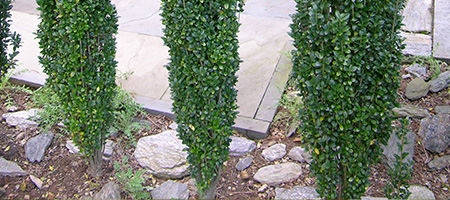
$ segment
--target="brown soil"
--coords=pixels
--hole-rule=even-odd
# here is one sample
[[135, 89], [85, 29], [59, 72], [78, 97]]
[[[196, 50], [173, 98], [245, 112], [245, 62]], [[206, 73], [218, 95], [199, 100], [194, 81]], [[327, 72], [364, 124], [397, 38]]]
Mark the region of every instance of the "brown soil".
[[[38, 189], [28, 176], [16, 177], [0, 177], [0, 186], [7, 191], [1, 198], [10, 199], [39, 199], [43, 198], [54, 199], [76, 199], [82, 196], [92, 196], [101, 189], [103, 185], [112, 180], [123, 186], [114, 176], [117, 171], [113, 167], [114, 162], [120, 162], [125, 155], [129, 158], [128, 163], [134, 172], [143, 168], [137, 164], [133, 154], [134, 148], [129, 146], [129, 142], [121, 137], [109, 138], [117, 143], [114, 154], [112, 159], [103, 163], [103, 176], [96, 178], [90, 177], [87, 173], [87, 165], [81, 156], [70, 154], [65, 146], [69, 136], [57, 127], [50, 130], [56, 133], [53, 142], [46, 152], [42, 161], [38, 163], [29, 163], [24, 151], [25, 143], [27, 139], [38, 134], [40, 130], [36, 128], [21, 129], [8, 126], [4, 120], [0, 124], [0, 156], [15, 162], [27, 172], [41, 179], [44, 183], [43, 188]], [[261, 151], [275, 143], [285, 143], [288, 150], [302, 143], [297, 134], [286, 138], [285, 133], [287, 129], [288, 119], [281, 118], [272, 125], [266, 139], [257, 141], [260, 147], [252, 153], [254, 157], [253, 164], [243, 172], [239, 172], [234, 168], [239, 159], [238, 157], [231, 157], [225, 164], [226, 166], [217, 189], [217, 199], [273, 199], [275, 195], [275, 187], [270, 187], [262, 193], [257, 192], [263, 186], [252, 178], [259, 168], [271, 164], [285, 162], [288, 158], [272, 162], [268, 162], [262, 158]], [[439, 155], [434, 155], [425, 150], [419, 135], [415, 143], [414, 172], [409, 183], [426, 186], [434, 193], [437, 199], [448, 199], [450, 194], [448, 182], [441, 180], [450, 178], [449, 168], [436, 171], [430, 171], [426, 164], [434, 157], [445, 155], [450, 155], [450, 149]], [[401, 103], [413, 104], [429, 110], [434, 115], [434, 107], [438, 105], [450, 105], [449, 89], [438, 93], [431, 93], [425, 98], [415, 101], [409, 101], [403, 96], [407, 83], [412, 79], [404, 79], [398, 93], [404, 98], [398, 98]], [[30, 95], [23, 92], [6, 89], [0, 92], [0, 115], [7, 112], [7, 105], [13, 105], [22, 110], [28, 109], [31, 105]], [[372, 171], [370, 179], [371, 183], [365, 195], [377, 197], [384, 197], [383, 189], [388, 178], [387, 170], [382, 163], [372, 166]], [[149, 117], [141, 117], [149, 120], [153, 123], [151, 131], [146, 130], [140, 131], [134, 136], [136, 140], [141, 137], [159, 133], [164, 130], [172, 123], [171, 119], [164, 116], [149, 115]], [[295, 186], [314, 186], [314, 178], [310, 177], [311, 173], [306, 163], [298, 163], [302, 165], [303, 173], [299, 178], [291, 182], [280, 185], [279, 187], [291, 188]], [[163, 183], [167, 179], [159, 179], [145, 174], [146, 179], [145, 186], [155, 187]], [[420, 121], [413, 119], [409, 128], [418, 135]], [[288, 112], [286, 108], [279, 107], [279, 116]], [[189, 176], [177, 182], [189, 183]], [[122, 192], [122, 198], [132, 198], [129, 194]], [[189, 198], [195, 199], [196, 195]]]

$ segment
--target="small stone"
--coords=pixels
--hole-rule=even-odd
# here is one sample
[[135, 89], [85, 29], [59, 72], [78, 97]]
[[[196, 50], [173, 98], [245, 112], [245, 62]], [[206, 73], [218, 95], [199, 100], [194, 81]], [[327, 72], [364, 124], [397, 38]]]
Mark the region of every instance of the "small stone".
[[430, 191], [427, 187], [416, 185], [411, 185], [409, 189], [409, 190], [411, 193], [411, 194], [408, 199], [412, 200], [421, 199], [433, 200], [436, 199], [432, 191]]
[[25, 132], [20, 132], [16, 137], [15, 139], [19, 141], [20, 140], [22, 140], [25, 136], [26, 135]]
[[15, 106], [9, 106], [8, 109], [9, 112], [15, 112], [19, 109]]
[[420, 78], [424, 78], [427, 74], [427, 68], [416, 63], [415, 64], [411, 66], [406, 68], [405, 70], [409, 73], [415, 76], [416, 77]]
[[434, 159], [430, 162], [428, 164], [429, 168], [433, 169], [434, 170], [439, 170], [447, 167], [450, 166], [450, 155], [445, 156], [439, 157], [438, 157]]
[[275, 144], [267, 149], [263, 150], [261, 155], [265, 158], [265, 160], [269, 161], [273, 161], [281, 158], [285, 156], [287, 152], [286, 151], [286, 145], [284, 144]]
[[30, 199], [30, 195], [25, 195], [24, 198], [25, 200], [29, 200]]
[[[393, 168], [394, 166], [395, 159], [395, 155], [401, 155], [401, 152], [399, 152], [398, 145], [401, 142], [395, 133], [396, 132], [392, 132], [390, 135], [387, 146], [382, 145], [383, 153], [383, 162], [389, 167]], [[412, 132], [408, 132], [406, 135], [405, 139], [407, 140], [404, 142], [409, 144], [404, 145], [403, 153], [409, 153], [403, 161], [403, 163], [409, 163], [413, 161], [414, 150], [414, 146], [416, 135]]]
[[437, 115], [430, 117], [425, 118], [421, 120], [419, 131], [419, 135], [423, 138], [423, 142], [426, 149], [434, 153], [440, 153], [444, 151], [450, 144], [450, 115], [443, 114], [445, 115]]
[[405, 95], [408, 99], [412, 100], [416, 100], [426, 96], [430, 87], [430, 83], [425, 82], [423, 79], [419, 78], [414, 78], [407, 86]]
[[229, 155], [232, 156], [244, 156], [249, 153], [251, 153], [255, 148], [256, 150], [256, 144], [254, 141], [241, 137], [232, 136], [230, 137], [231, 141], [229, 148], [230, 150]]
[[238, 171], [242, 171], [247, 168], [252, 164], [253, 158], [252, 156], [247, 156], [249, 157], [246, 157], [242, 159], [240, 159], [240, 161], [235, 165], [237, 166], [235, 166]]
[[110, 140], [106, 140], [105, 145], [103, 152], [103, 159], [105, 160], [109, 160], [113, 155], [113, 149], [115, 145], [115, 143], [114, 142]]
[[305, 162], [310, 163], [312, 161], [312, 157], [310, 153], [305, 150], [305, 148], [298, 146], [296, 146], [291, 149], [288, 155], [291, 159], [300, 162]]
[[13, 126], [17, 126], [20, 128], [26, 128], [30, 126], [36, 126], [39, 124], [35, 122], [30, 120], [33, 117], [37, 115], [40, 111], [39, 109], [31, 109], [29, 110], [21, 111], [10, 113], [6, 113], [1, 116], [6, 120], [6, 121], [8, 125]]
[[188, 189], [192, 194], [196, 194], [198, 192], [198, 188], [197, 188], [195, 179], [191, 178], [188, 182]]
[[121, 191], [119, 185], [112, 181], [110, 182], [109, 182], [95, 195], [93, 199], [105, 199], [111, 200], [116, 199], [120, 200], [121, 198], [120, 193]]
[[393, 111], [396, 115], [396, 117], [402, 117], [400, 118], [407, 117], [419, 119], [420, 119], [431, 116], [426, 109], [423, 109], [417, 106], [413, 105], [401, 105], [401, 107], [399, 108], [394, 108]]
[[429, 82], [430, 84], [430, 91], [434, 92], [438, 92], [446, 88], [450, 82], [450, 71], [445, 71], [447, 72], [442, 73], [436, 78], [435, 78]]
[[402, 75], [402, 79], [408, 79], [412, 77], [411, 74], [404, 74], [406, 75]]
[[176, 131], [178, 127], [177, 123], [173, 122], [173, 123], [169, 125], [169, 128]]
[[276, 194], [275, 199], [288, 199], [292, 200], [297, 199], [320, 199], [320, 196], [313, 187], [307, 187], [296, 186], [292, 189], [276, 188], [275, 191]]
[[38, 178], [32, 175], [30, 175], [30, 180], [40, 189], [42, 188], [43, 182]]
[[53, 139], [54, 134], [50, 132], [45, 132], [47, 133], [42, 133], [28, 140], [25, 146], [25, 154], [29, 161], [32, 162], [40, 162], [45, 154], [45, 150], [49, 147]]
[[436, 114], [450, 114], [450, 106], [436, 106], [435, 109]]
[[70, 153], [78, 155], [82, 155], [81, 154], [78, 147], [75, 144], [72, 140], [68, 140], [66, 143], [66, 145], [65, 145], [67, 149], [68, 149]]
[[263, 184], [258, 190], [258, 193], [262, 193], [266, 191], [269, 187], [267, 184]]
[[273, 185], [277, 185], [283, 183], [288, 182], [299, 177], [302, 173], [302, 169], [301, 166], [295, 163], [289, 162], [290, 163], [285, 163], [273, 165], [266, 166], [259, 169], [254, 176], [254, 179], [259, 182], [264, 184]]
[[250, 179], [250, 176], [247, 171], [241, 171], [240, 175], [243, 180], [247, 180]]
[[2, 197], [5, 193], [6, 195], [6, 192], [5, 188], [1, 187], [0, 188], [0, 197]]
[[8, 161], [2, 157], [0, 157], [0, 176], [22, 176], [27, 174], [20, 166], [13, 162], [9, 161]]
[[160, 185], [160, 186], [155, 188], [151, 193], [153, 199], [187, 199], [189, 198], [189, 194], [188, 185], [175, 182], [176, 181], [169, 180]]

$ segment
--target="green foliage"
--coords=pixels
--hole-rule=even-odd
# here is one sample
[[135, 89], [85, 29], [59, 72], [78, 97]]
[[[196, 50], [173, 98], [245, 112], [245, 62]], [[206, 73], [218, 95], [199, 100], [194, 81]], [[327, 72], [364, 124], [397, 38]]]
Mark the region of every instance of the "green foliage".
[[220, 170], [228, 156], [229, 137], [232, 131], [231, 127], [237, 114], [236, 96], [237, 92], [234, 88], [237, 81], [236, 73], [239, 67], [238, 43], [237, 34], [239, 26], [237, 14], [242, 11], [243, 2], [239, 0], [182, 0], [178, 1], [168, 0], [162, 0], [162, 22], [165, 26], [163, 38], [165, 45], [169, 47], [170, 63], [166, 66], [169, 72], [169, 80], [173, 104], [173, 108], [178, 126], [178, 131], [184, 144], [189, 147], [188, 161], [191, 165], [191, 173], [196, 180], [200, 193], [210, 189], [210, 185], [216, 177], [220, 176]]
[[141, 125], [141, 123], [134, 121], [135, 117], [139, 114], [145, 116], [147, 115], [140, 105], [133, 100], [129, 94], [129, 93], [122, 89], [118, 88], [113, 103], [113, 109], [114, 121], [112, 124], [111, 131], [123, 131], [123, 138], [127, 140], [134, 146], [136, 145], [135, 138], [132, 134], [144, 128], [149, 129], [151, 127], [145, 127]]
[[399, 151], [401, 155], [394, 155], [395, 159], [394, 163], [394, 167], [387, 172], [390, 177], [387, 183], [385, 189], [385, 194], [388, 199], [408, 199], [411, 193], [408, 189], [410, 184], [407, 181], [413, 177], [411, 175], [413, 171], [413, 161], [409, 162], [404, 161], [409, 154], [410, 153], [404, 152], [404, 146], [410, 143], [412, 141], [407, 141], [406, 134], [407, 136], [407, 130], [404, 125], [410, 120], [404, 119], [401, 124], [401, 128], [394, 131], [397, 138], [399, 139], [400, 143], [397, 143]]
[[301, 131], [306, 142], [313, 151], [311, 169], [316, 179], [319, 194], [326, 199], [350, 199], [359, 198], [369, 184], [370, 165], [378, 161], [381, 151], [380, 144], [386, 144], [392, 130], [391, 123], [392, 119], [391, 109], [397, 106], [396, 100], [397, 96], [396, 91], [399, 86], [399, 72], [403, 46], [399, 31], [401, 24], [401, 17], [400, 12], [404, 4], [403, 0], [380, 1], [376, 0], [356, 0], [352, 1], [342, 0], [297, 0], [297, 12], [292, 16], [293, 22], [290, 35], [294, 39], [293, 64], [293, 69], [304, 104], [300, 109]]
[[[15, 32], [11, 32], [9, 27], [10, 27], [11, 20], [10, 18], [11, 16], [10, 11], [12, 7], [11, 0], [0, 0], [0, 78], [6, 75], [8, 71], [14, 68], [16, 60], [14, 59], [19, 53], [17, 49], [20, 47], [21, 40], [20, 35]], [[8, 48], [10, 44], [12, 48], [12, 52], [8, 53]]]
[[34, 106], [38, 107], [43, 109], [39, 114], [38, 120], [41, 128], [45, 131], [49, 130], [55, 125], [61, 122], [65, 119], [62, 108], [61, 109], [60, 102], [61, 102], [56, 92], [54, 92], [51, 87], [43, 86], [36, 90], [31, 97]]
[[[45, 73], [49, 76], [47, 82], [54, 90], [60, 99], [64, 115], [67, 116], [66, 125], [74, 141], [80, 149], [89, 158], [90, 172], [95, 176], [99, 175], [101, 169], [101, 148], [104, 142], [106, 132], [113, 117], [112, 108], [116, 85], [115, 80], [115, 70], [117, 63], [115, 59], [115, 35], [117, 31], [117, 12], [109, 0], [87, 1], [73, 0], [59, 1], [37, 0], [41, 14], [41, 21], [37, 35], [40, 40], [41, 55], [40, 61], [43, 65]], [[100, 168], [96, 170], [92, 168]]]
[[124, 184], [124, 186], [123, 190], [129, 194], [132, 198], [133, 199], [150, 199], [150, 193], [145, 191], [145, 190], [152, 189], [151, 187], [145, 187], [141, 184], [145, 183], [145, 181], [143, 175], [144, 171], [143, 170], [139, 170], [135, 172], [132, 171], [132, 169], [127, 162], [128, 162], [128, 157], [124, 156], [121, 163], [117, 162], [118, 161], [114, 162], [114, 168], [116, 171], [115, 177], [120, 183]]

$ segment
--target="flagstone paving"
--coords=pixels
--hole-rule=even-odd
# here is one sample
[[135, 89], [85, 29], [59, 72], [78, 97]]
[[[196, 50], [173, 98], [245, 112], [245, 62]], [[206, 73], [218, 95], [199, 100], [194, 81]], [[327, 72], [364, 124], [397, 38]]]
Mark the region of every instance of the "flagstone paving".
[[[278, 100], [286, 83], [291, 68], [289, 60], [281, 53], [286, 53], [292, 49], [290, 39], [287, 33], [291, 22], [289, 14], [295, 12], [295, 4], [294, 0], [275, 1], [271, 0], [246, 0], [245, 12], [240, 14], [241, 27], [238, 36], [240, 43], [239, 53], [242, 60], [238, 74], [238, 82], [236, 86], [238, 90], [238, 97], [239, 113], [235, 128], [250, 136], [259, 138], [264, 137], [275, 114]], [[163, 34], [160, 13], [160, 0], [113, 0], [119, 14], [119, 32], [117, 36], [117, 52], [118, 70], [122, 73], [133, 72], [128, 78], [117, 80], [121, 87], [134, 94], [136, 100], [154, 113], [171, 114], [171, 105], [169, 84], [167, 79], [168, 73], [164, 66], [168, 63], [168, 48], [164, 46], [162, 39]], [[12, 14], [13, 23], [11, 29], [21, 34], [23, 39], [23, 46], [18, 57], [19, 63], [19, 69], [27, 69], [28, 71], [16, 76], [17, 79], [35, 83], [39, 85], [44, 83], [46, 75], [42, 72], [42, 68], [38, 61], [39, 51], [38, 42], [34, 34], [39, 23], [37, 6], [34, 0], [22, 0], [14, 2]]]
[[[244, 9], [239, 18], [241, 25], [238, 37], [240, 44], [239, 52], [242, 62], [238, 74], [238, 81], [237, 85], [239, 114], [234, 127], [240, 132], [254, 138], [264, 138], [276, 112], [278, 101], [285, 86], [291, 69], [291, 60], [284, 55], [293, 49], [291, 39], [288, 35], [291, 20], [289, 15], [295, 11], [295, 0], [247, 0]], [[167, 78], [169, 73], [164, 66], [168, 63], [168, 48], [164, 46], [162, 39], [163, 34], [160, 13], [160, 0], [111, 0], [117, 7], [119, 17], [119, 32], [117, 36], [117, 57], [119, 73], [133, 72], [125, 78], [117, 80], [121, 87], [134, 94], [135, 100], [142, 105], [152, 113], [165, 114], [173, 117], [171, 110], [170, 90]], [[23, 43], [18, 56], [19, 63], [18, 70], [24, 69], [28, 70], [14, 77], [15, 81], [20, 81], [42, 86], [46, 77], [38, 60], [39, 52], [38, 40], [35, 35], [39, 21], [37, 6], [34, 0], [21, 0], [13, 2], [12, 18], [13, 22], [11, 29], [21, 34]], [[403, 33], [406, 38], [407, 49], [403, 53], [415, 55], [430, 55], [432, 51], [431, 36], [423, 36], [417, 37], [413, 34]], [[449, 40], [443, 38], [434, 41], [440, 41], [436, 54], [444, 58], [448, 58], [449, 47]], [[449, 0], [436, 0], [436, 5], [443, 4], [441, 11], [444, 21], [448, 16], [448, 10]], [[434, 37], [449, 35], [436, 33], [439, 27], [448, 31], [448, 23], [438, 26], [434, 26]]]

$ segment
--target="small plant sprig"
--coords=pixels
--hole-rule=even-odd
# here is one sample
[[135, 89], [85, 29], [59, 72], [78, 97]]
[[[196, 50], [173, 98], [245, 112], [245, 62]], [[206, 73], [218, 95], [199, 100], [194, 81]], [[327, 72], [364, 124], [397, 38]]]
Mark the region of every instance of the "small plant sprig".
[[411, 175], [413, 171], [412, 166], [414, 165], [413, 161], [408, 162], [404, 160], [410, 154], [404, 151], [404, 146], [415, 141], [408, 141], [406, 136], [408, 131], [405, 126], [409, 121], [408, 119], [401, 120], [401, 126], [399, 130], [395, 130], [395, 136], [401, 141], [397, 144], [400, 155], [395, 154], [394, 157], [395, 157], [394, 166], [387, 172], [390, 178], [387, 183], [384, 189], [385, 194], [388, 199], [408, 199], [411, 193], [408, 188], [409, 188], [409, 184], [407, 181], [413, 177]]
[[128, 162], [128, 157], [124, 156], [122, 159], [121, 163], [120, 163], [116, 161], [114, 164], [114, 168], [116, 171], [115, 177], [119, 182], [124, 184], [124, 188], [123, 189], [134, 199], [150, 199], [150, 193], [145, 191], [153, 188], [150, 187], [146, 187], [142, 185], [145, 181], [143, 177], [144, 170], [139, 170], [135, 172], [134, 173], [132, 169], [127, 162]]

